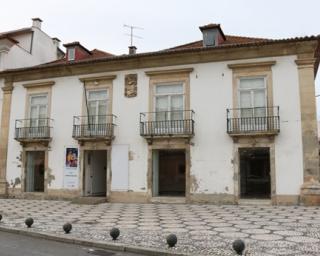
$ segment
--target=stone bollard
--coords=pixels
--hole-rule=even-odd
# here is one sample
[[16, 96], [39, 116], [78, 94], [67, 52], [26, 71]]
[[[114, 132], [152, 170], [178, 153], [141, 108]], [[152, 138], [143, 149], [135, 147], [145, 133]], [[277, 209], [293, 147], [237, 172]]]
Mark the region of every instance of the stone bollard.
[[33, 218], [27, 218], [25, 221], [25, 223], [29, 229], [33, 224], [34, 222]]
[[166, 240], [169, 247], [174, 247], [176, 245], [177, 241], [177, 236], [175, 234], [171, 234], [167, 236]]
[[63, 225], [63, 229], [66, 234], [70, 233], [70, 232], [72, 229], [72, 224], [70, 223], [66, 223]]
[[119, 237], [120, 233], [120, 230], [117, 228], [112, 228], [110, 231], [110, 236], [111, 236], [113, 240], [115, 240]]

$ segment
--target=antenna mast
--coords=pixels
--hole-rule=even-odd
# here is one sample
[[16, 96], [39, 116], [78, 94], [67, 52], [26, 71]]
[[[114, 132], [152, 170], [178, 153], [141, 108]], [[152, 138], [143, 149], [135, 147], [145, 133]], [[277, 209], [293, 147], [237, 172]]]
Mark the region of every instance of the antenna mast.
[[142, 37], [135, 35], [133, 31], [135, 30], [133, 29], [138, 29], [143, 30], [144, 28], [136, 26], [124, 24], [123, 27], [129, 28], [130, 30], [130, 34], [126, 34], [124, 35], [130, 36], [130, 46], [133, 46], [133, 38], [137, 38], [142, 39]]

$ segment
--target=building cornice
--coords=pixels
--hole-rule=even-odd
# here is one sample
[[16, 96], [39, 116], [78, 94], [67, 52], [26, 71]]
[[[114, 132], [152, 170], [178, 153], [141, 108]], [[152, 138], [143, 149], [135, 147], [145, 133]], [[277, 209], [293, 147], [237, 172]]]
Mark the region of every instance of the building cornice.
[[191, 68], [184, 68], [182, 69], [172, 69], [160, 70], [146, 71], [145, 74], [149, 76], [165, 75], [172, 74], [173, 76], [173, 74], [190, 73], [195, 69]]
[[47, 81], [43, 82], [31, 83], [23, 84], [23, 87], [28, 88], [43, 87], [50, 87], [54, 85], [55, 83], [55, 81]]
[[259, 45], [251, 45], [235, 47], [227, 47], [204, 49], [195, 49], [171, 52], [167, 51], [159, 52], [155, 54], [148, 53], [144, 54], [138, 54], [130, 56], [119, 56], [87, 62], [82, 62], [64, 65], [40, 66], [30, 68], [4, 71], [0, 73], [0, 78], [12, 78], [14, 82], [34, 80], [68, 76], [84, 75], [127, 70], [147, 68], [156, 68], [172, 66], [185, 65], [212, 62], [216, 62], [269, 57], [296, 55], [303, 53], [307, 53], [314, 54], [315, 50], [318, 45], [318, 39], [312, 39], [314, 40], [281, 42], [271, 44]]
[[309, 67], [313, 68], [316, 62], [316, 59], [314, 58], [303, 58], [295, 60], [296, 65], [297, 63], [298, 68], [304, 68]]
[[2, 90], [4, 94], [11, 93], [12, 93], [12, 92], [14, 88], [12, 85], [8, 85], [3, 87], [2, 86]]
[[254, 68], [261, 67], [270, 67], [276, 64], [276, 61], [267, 61], [263, 62], [256, 62], [242, 63], [228, 64], [228, 68], [233, 69], [240, 69], [249, 68], [256, 67]]
[[82, 82], [98, 82], [102, 80], [111, 80], [111, 81], [115, 79], [118, 76], [114, 75], [109, 75], [107, 76], [101, 76], [85, 77], [80, 78], [78, 79]]

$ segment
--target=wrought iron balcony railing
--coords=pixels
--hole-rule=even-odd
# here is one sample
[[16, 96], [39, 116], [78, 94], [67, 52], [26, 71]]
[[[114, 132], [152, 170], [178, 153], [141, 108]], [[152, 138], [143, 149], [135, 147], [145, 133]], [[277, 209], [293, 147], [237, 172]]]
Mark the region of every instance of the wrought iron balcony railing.
[[247, 108], [227, 109], [227, 133], [231, 135], [239, 135], [243, 134], [243, 135], [255, 133], [262, 134], [264, 133], [269, 134], [276, 134], [280, 132], [280, 125], [279, 106], [273, 107], [265, 107]]
[[47, 141], [51, 140], [52, 121], [54, 121], [52, 119], [48, 118], [39, 118], [35, 119], [19, 119], [15, 121], [15, 139], [22, 142], [25, 141]]
[[112, 139], [114, 135], [114, 130], [116, 115], [92, 115], [90, 116], [74, 116], [73, 121], [73, 138], [78, 140], [103, 139]]
[[164, 136], [177, 136], [192, 137], [194, 134], [194, 110], [179, 110], [177, 111], [168, 111], [148, 112], [140, 113], [140, 135], [145, 137]]

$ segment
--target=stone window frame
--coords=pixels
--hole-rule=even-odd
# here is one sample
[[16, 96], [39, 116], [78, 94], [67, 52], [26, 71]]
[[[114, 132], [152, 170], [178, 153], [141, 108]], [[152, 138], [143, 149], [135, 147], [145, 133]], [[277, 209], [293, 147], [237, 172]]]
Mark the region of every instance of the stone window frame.
[[37, 83], [23, 84], [23, 86], [26, 90], [26, 94], [25, 111], [25, 118], [30, 118], [30, 110], [30, 102], [31, 96], [44, 95], [48, 96], [47, 97], [47, 118], [50, 118], [51, 114], [52, 94], [52, 86], [56, 83], [53, 81], [48, 81], [50, 82]]
[[[239, 108], [239, 86], [241, 78], [249, 78], [262, 77], [265, 79], [267, 103], [266, 107], [273, 107], [273, 85], [272, 70], [272, 66], [276, 64], [276, 61], [266, 61], [264, 62], [255, 62], [245, 63], [227, 64], [228, 68], [232, 70], [232, 104], [233, 104], [232, 108]], [[237, 113], [235, 112], [233, 117], [237, 117]], [[271, 108], [269, 111], [273, 111]]]
[[190, 110], [190, 74], [193, 70], [193, 68], [186, 68], [184, 69], [163, 70], [149, 71], [145, 71], [146, 75], [150, 77], [149, 84], [149, 112], [154, 112], [155, 110], [155, 90], [157, 85], [167, 85], [169, 86], [173, 84], [180, 83], [183, 85], [184, 93], [184, 110]]
[[107, 114], [112, 114], [113, 96], [113, 81], [116, 77], [116, 75], [111, 75], [109, 76], [88, 77], [78, 79], [83, 83], [84, 88], [83, 91], [82, 102], [81, 115], [86, 116], [88, 115], [87, 111], [86, 102], [87, 92], [90, 91], [107, 89], [108, 93], [108, 99]]

